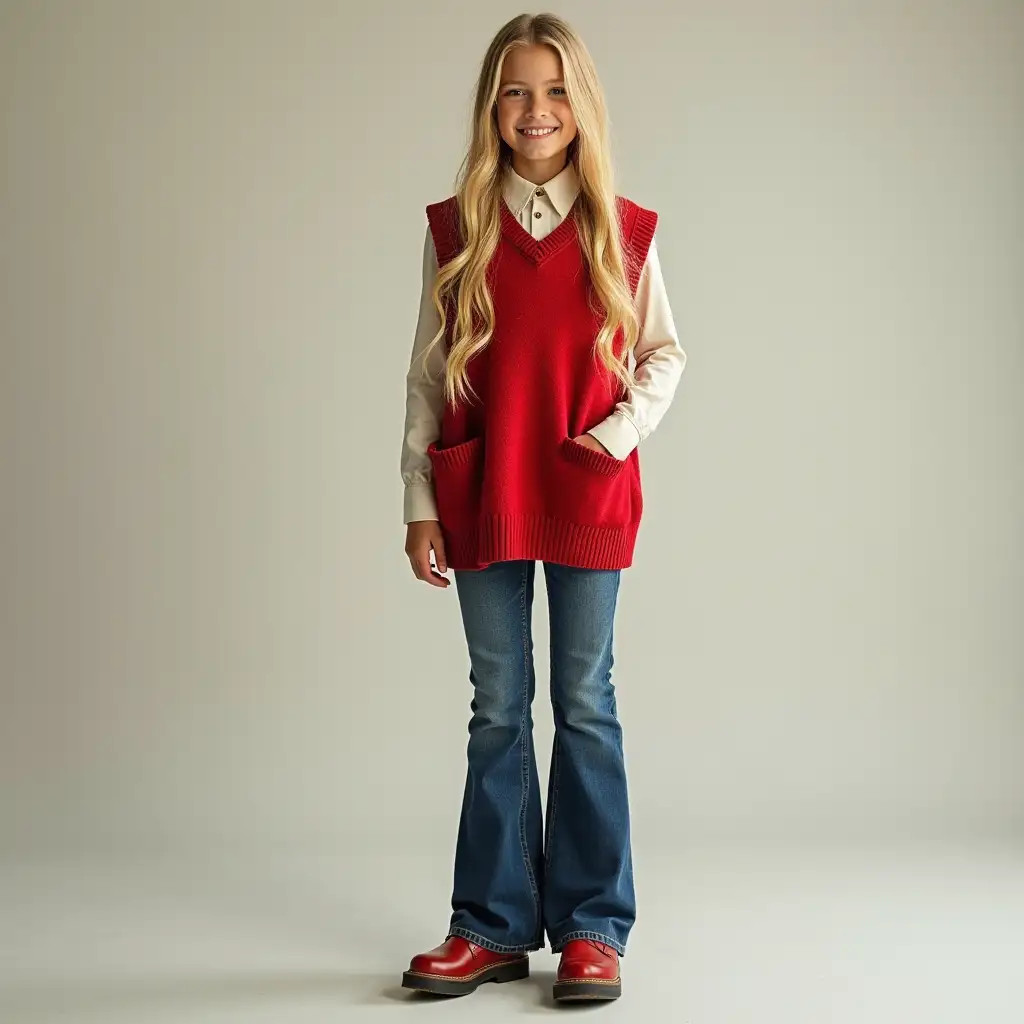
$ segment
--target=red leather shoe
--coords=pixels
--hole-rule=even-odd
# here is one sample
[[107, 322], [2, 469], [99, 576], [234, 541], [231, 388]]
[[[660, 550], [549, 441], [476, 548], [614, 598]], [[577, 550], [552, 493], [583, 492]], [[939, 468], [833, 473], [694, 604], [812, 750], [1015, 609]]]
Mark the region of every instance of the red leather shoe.
[[493, 952], [458, 936], [449, 936], [441, 945], [412, 959], [409, 970], [403, 974], [402, 987], [442, 995], [460, 996], [472, 992], [482, 983], [492, 981], [501, 983], [526, 978], [529, 974], [529, 959], [527, 953], [505, 954]]
[[621, 996], [621, 985], [618, 953], [614, 948], [598, 941], [586, 939], [568, 941], [563, 948], [554, 986], [554, 998], [561, 1001], [576, 1000], [612, 1000]]

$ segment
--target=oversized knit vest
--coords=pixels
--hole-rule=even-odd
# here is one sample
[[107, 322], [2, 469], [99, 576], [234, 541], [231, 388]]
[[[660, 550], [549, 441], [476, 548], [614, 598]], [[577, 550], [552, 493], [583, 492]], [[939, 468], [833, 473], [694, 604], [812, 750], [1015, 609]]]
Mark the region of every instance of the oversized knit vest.
[[[643, 505], [637, 448], [623, 461], [573, 441], [610, 415], [623, 395], [621, 383], [598, 361], [594, 342], [603, 319], [593, 295], [577, 232], [576, 205], [554, 231], [536, 241], [501, 201], [501, 238], [487, 274], [495, 311], [494, 334], [487, 346], [470, 361], [467, 372], [474, 397], [444, 409], [439, 439], [429, 447], [437, 508], [450, 569], [480, 569], [494, 562], [516, 559], [539, 560], [592, 569], [618, 569], [630, 566]], [[634, 294], [657, 222], [657, 214], [619, 196], [617, 206], [629, 287]], [[427, 216], [440, 266], [459, 253], [461, 243], [456, 198], [427, 206]]]

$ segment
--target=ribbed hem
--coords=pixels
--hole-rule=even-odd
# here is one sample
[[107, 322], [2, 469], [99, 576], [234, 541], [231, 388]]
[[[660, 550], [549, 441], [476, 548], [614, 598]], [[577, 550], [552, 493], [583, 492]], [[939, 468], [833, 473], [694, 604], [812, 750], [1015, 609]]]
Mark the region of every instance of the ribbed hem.
[[561, 444], [562, 449], [567, 458], [601, 474], [611, 477], [618, 475], [622, 470], [625, 463], [608, 454], [593, 449], [581, 444], [570, 438], [564, 438]]
[[514, 560], [539, 560], [582, 568], [601, 569], [621, 569], [631, 566], [639, 522], [622, 527], [600, 527], [583, 525], [540, 515], [516, 514], [486, 516], [475, 530], [445, 536], [445, 548], [449, 569], [478, 569], [495, 562]]
[[652, 240], [654, 236], [658, 219], [657, 212], [642, 207], [638, 207], [636, 219], [630, 241], [631, 246], [638, 255], [642, 255], [641, 265], [646, 259]]
[[483, 437], [477, 437], [451, 447], [445, 448], [439, 448], [436, 441], [429, 444], [427, 448], [427, 453], [433, 465], [442, 469], [455, 468], [460, 468], [468, 465], [478, 452], [482, 452], [483, 444]]
[[425, 208], [438, 264], [442, 266], [451, 260], [458, 252], [461, 246], [460, 229], [460, 216], [456, 196], [452, 196], [442, 201], [430, 204]]
[[644, 208], [624, 197], [617, 197], [619, 205], [621, 223], [625, 238], [627, 251], [626, 270], [631, 293], [635, 294], [656, 228], [658, 217], [657, 212]]

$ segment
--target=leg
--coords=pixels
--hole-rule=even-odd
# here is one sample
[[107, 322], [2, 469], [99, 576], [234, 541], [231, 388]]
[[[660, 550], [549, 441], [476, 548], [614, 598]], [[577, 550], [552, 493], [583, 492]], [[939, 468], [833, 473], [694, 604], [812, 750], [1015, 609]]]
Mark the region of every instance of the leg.
[[617, 719], [614, 687], [611, 681], [613, 627], [620, 571], [586, 570], [545, 563], [550, 608], [551, 692], [555, 730], [549, 785], [545, 855], [544, 921], [553, 950], [557, 952], [570, 940], [595, 939], [622, 954], [635, 914], [627, 787], [620, 725]]
[[468, 743], [468, 768], [456, 852], [450, 933], [499, 953], [515, 953], [542, 948], [543, 934], [540, 904], [540, 873], [542, 869], [542, 822], [539, 784], [533, 742], [531, 710], [535, 687], [531, 622], [535, 569], [533, 561], [499, 562], [481, 571], [458, 571], [455, 575], [470, 659], [474, 693]]

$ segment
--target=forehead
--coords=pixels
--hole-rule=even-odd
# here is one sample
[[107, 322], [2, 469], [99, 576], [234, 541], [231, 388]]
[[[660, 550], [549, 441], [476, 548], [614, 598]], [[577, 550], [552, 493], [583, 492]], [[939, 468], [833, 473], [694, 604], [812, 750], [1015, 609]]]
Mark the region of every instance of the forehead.
[[501, 74], [501, 81], [542, 82], [561, 79], [563, 74], [560, 56], [553, 47], [545, 45], [514, 46], [504, 59]]

